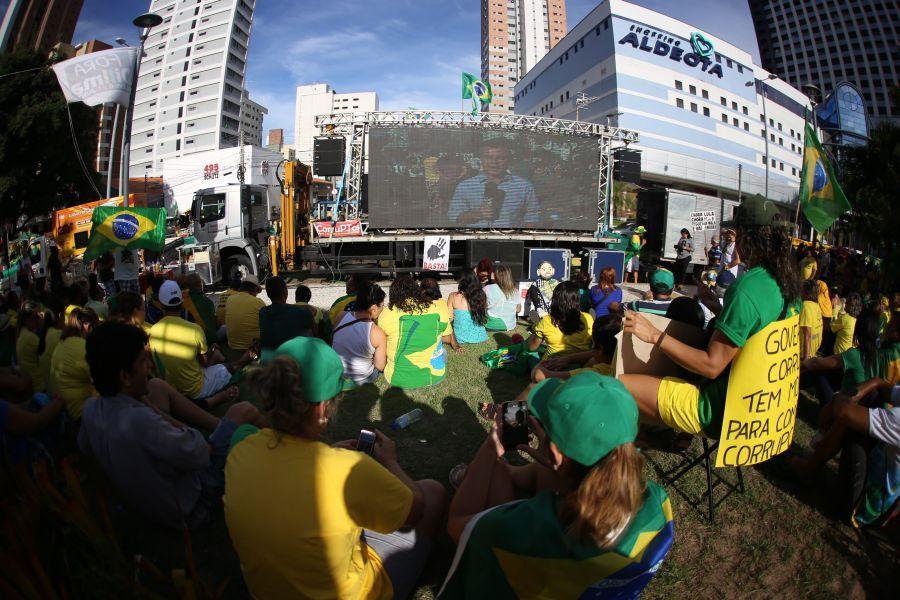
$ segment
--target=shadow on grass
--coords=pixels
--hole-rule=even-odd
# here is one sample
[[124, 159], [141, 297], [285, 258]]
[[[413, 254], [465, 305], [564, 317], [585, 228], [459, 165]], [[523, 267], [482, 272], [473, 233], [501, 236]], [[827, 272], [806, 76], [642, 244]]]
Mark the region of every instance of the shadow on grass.
[[866, 598], [886, 598], [895, 597], [900, 586], [900, 578], [897, 571], [897, 566], [900, 561], [900, 523], [895, 521], [885, 528], [857, 529], [842, 525], [830, 527], [824, 532], [824, 541], [846, 559], [856, 573], [859, 584], [865, 591]]

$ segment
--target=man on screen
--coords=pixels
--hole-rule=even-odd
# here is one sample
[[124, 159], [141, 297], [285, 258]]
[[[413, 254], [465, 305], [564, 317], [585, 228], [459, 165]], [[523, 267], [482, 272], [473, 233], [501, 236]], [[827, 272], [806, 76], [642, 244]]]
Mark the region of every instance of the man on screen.
[[481, 173], [458, 184], [450, 203], [447, 219], [462, 227], [526, 227], [538, 225], [539, 220], [539, 208], [533, 185], [525, 179], [512, 175], [508, 171], [509, 156], [507, 145], [501, 140], [492, 140], [484, 144], [481, 159]]

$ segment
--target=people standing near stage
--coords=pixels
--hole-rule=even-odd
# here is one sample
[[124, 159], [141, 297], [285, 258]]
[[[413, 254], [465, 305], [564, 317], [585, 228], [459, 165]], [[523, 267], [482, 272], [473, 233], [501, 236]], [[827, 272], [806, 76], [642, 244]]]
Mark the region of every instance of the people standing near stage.
[[[722, 232], [721, 260], [719, 268], [719, 277], [717, 281], [724, 287], [728, 287], [739, 275], [739, 267], [741, 264], [741, 256], [738, 250], [735, 230], [730, 228], [724, 228]], [[726, 272], [730, 274], [723, 276]]]
[[675, 269], [674, 273], [675, 277], [675, 290], [680, 292], [682, 286], [685, 282], [686, 276], [691, 263], [694, 249], [692, 236], [688, 229], [682, 228], [680, 232], [680, 238], [675, 245], [676, 252]]
[[625, 279], [626, 283], [628, 279], [627, 273], [633, 273], [633, 278], [632, 283], [637, 283], [640, 266], [640, 255], [643, 248], [646, 244], [646, 239], [643, 237], [647, 230], [643, 225], [636, 227], [633, 233], [626, 249], [625, 260], [625, 268], [626, 274]]
[[115, 286], [118, 292], [128, 291], [140, 293], [139, 277], [140, 263], [140, 255], [135, 251], [125, 248], [118, 248], [112, 251], [114, 262], [114, 274]]

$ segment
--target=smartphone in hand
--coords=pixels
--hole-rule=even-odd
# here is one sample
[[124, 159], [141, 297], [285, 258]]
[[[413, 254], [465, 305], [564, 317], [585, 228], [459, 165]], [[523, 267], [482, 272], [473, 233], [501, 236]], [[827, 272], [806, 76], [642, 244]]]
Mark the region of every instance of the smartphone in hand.
[[527, 402], [523, 401], [510, 401], [502, 404], [502, 417], [503, 425], [501, 438], [504, 447], [507, 451], [514, 450], [520, 445], [528, 443], [528, 414], [529, 414]]
[[357, 442], [356, 451], [362, 452], [371, 456], [373, 453], [374, 445], [376, 438], [374, 432], [363, 429], [360, 432]]

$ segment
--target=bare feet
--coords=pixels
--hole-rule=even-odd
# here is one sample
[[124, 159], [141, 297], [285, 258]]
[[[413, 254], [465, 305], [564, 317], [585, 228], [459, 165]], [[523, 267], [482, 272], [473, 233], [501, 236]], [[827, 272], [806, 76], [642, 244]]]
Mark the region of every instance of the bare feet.
[[239, 392], [238, 388], [235, 386], [230, 386], [207, 398], [207, 403], [210, 409], [220, 404], [227, 402], [232, 402], [237, 399]]

